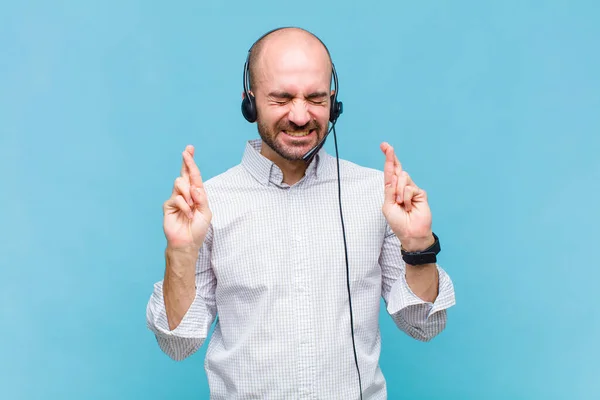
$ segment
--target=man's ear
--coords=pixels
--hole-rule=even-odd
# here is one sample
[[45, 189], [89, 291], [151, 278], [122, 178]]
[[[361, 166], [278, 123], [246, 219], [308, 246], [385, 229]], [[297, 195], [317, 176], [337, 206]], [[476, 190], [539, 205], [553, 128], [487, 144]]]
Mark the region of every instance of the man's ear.
[[[242, 91], [242, 101], [245, 97], [245, 93], [246, 92]], [[249, 91], [249, 95], [250, 94], [254, 96], [255, 95], [251, 92], [253, 91]]]

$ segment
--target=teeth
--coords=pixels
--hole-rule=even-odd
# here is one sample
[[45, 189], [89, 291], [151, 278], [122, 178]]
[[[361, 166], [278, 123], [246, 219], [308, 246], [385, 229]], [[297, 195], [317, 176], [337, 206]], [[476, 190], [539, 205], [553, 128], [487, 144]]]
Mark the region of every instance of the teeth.
[[293, 132], [289, 131], [285, 131], [285, 133], [291, 136], [298, 137], [309, 135], [310, 131], [295, 131]]

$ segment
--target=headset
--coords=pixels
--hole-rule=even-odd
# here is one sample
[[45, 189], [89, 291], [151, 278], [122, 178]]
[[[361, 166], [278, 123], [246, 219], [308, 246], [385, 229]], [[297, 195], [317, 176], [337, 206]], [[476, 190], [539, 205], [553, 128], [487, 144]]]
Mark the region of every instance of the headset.
[[[241, 109], [243, 115], [247, 121], [252, 123], [257, 120], [257, 111], [254, 96], [250, 93], [249, 82], [249, 76], [250, 58], [253, 50], [257, 43], [272, 33], [289, 27], [282, 27], [271, 30], [260, 37], [251, 47], [248, 52], [245, 64], [244, 65], [243, 84], [245, 96], [242, 102]], [[343, 111], [343, 104], [337, 100], [338, 90], [338, 80], [335, 68], [332, 62], [332, 75], [334, 82], [334, 93], [331, 97], [330, 114], [329, 121], [334, 124]], [[317, 37], [313, 35], [325, 48], [329, 55], [329, 51], [323, 42]]]
[[[351, 332], [354, 357], [358, 378], [360, 394], [360, 399], [362, 400], [362, 385], [356, 350], [352, 307], [350, 287], [348, 255], [345, 229], [343, 217], [341, 197], [341, 185], [337, 139], [335, 129], [335, 125], [339, 117], [343, 111], [343, 106], [342, 102], [338, 101], [338, 79], [334, 64], [331, 61], [332, 67], [332, 76], [334, 84], [334, 93], [331, 97], [330, 112], [329, 120], [331, 123], [331, 127], [320, 142], [303, 156], [304, 161], [309, 162], [313, 157], [323, 146], [328, 135], [333, 129], [337, 167], [338, 195], [339, 207], [345, 254], [346, 273], [350, 318]], [[280, 27], [267, 32], [254, 42], [248, 51], [244, 67], [243, 79], [244, 97], [241, 104], [241, 110], [244, 117], [250, 123], [256, 122], [258, 115], [254, 95], [250, 93], [249, 76], [251, 52], [261, 40], [272, 33], [283, 29], [296, 27]], [[329, 51], [326, 45], [315, 35], [310, 32], [307, 32], [321, 42], [331, 59]]]
[[[248, 51], [244, 67], [243, 79], [244, 97], [241, 104], [241, 110], [244, 117], [247, 121], [252, 123], [256, 121], [258, 116], [254, 95], [250, 93], [250, 80], [249, 76], [250, 64], [250, 60], [252, 52], [257, 43], [272, 33], [280, 30], [293, 27], [281, 27], [272, 30], [264, 34], [258, 39], [254, 43]], [[303, 156], [304, 161], [309, 162], [312, 158], [323, 146], [328, 135], [333, 129], [335, 137], [335, 124], [343, 111], [343, 103], [337, 100], [338, 94], [338, 79], [334, 64], [332, 63], [332, 76], [334, 83], [334, 93], [331, 97], [330, 106], [330, 114], [329, 121], [333, 124], [321, 141], [312, 149]], [[330, 57], [329, 51], [324, 42], [315, 35], [309, 32], [314, 37], [321, 43]]]

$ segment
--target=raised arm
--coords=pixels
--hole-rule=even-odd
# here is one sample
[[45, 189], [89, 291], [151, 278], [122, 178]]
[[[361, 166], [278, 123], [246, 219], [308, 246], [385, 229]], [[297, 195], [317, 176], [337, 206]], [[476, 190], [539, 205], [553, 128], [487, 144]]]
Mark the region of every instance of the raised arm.
[[164, 215], [163, 228], [167, 240], [166, 263], [163, 292], [169, 326], [171, 330], [177, 327], [191, 304], [196, 294], [195, 281], [195, 266], [199, 250], [203, 243], [209, 228], [212, 217], [200, 172], [193, 159], [194, 148], [188, 145], [183, 153], [183, 161], [180, 176], [176, 179], [171, 196], [164, 204], [163, 209]]
[[176, 178], [171, 196], [163, 205], [163, 228], [167, 241], [165, 256], [166, 265], [163, 281], [156, 284], [147, 308], [147, 320], [149, 328], [155, 333], [160, 346], [170, 357], [180, 360], [191, 354], [201, 346], [216, 315], [214, 292], [216, 281], [210, 262], [212, 239], [209, 233], [212, 216], [200, 172], [193, 159], [194, 148], [188, 145], [182, 155], [183, 159], [180, 177]]
[[455, 304], [454, 288], [448, 274], [434, 262], [420, 265], [411, 265], [404, 262], [401, 253], [401, 249], [412, 252], [424, 251], [435, 242], [432, 230], [432, 216], [425, 191], [417, 186], [403, 168], [392, 147], [386, 143], [382, 143], [381, 149], [385, 156], [384, 173], [385, 189], [384, 202], [382, 210], [389, 227], [382, 249], [380, 260], [383, 278], [382, 294], [386, 302], [388, 311], [398, 326], [414, 338], [425, 341], [430, 340], [442, 331], [446, 324], [446, 309]]

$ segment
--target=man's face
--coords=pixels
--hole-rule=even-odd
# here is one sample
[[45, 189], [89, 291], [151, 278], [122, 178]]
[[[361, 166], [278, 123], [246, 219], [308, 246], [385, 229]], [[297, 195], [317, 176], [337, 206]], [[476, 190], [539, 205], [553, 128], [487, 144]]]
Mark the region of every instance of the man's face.
[[325, 135], [328, 128], [330, 97], [331, 66], [326, 52], [322, 47], [284, 46], [274, 44], [265, 49], [257, 72], [258, 82], [254, 83], [254, 92], [258, 114], [257, 123], [259, 133], [264, 143], [282, 158], [292, 161], [301, 160], [303, 155], [316, 146]]

